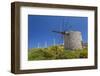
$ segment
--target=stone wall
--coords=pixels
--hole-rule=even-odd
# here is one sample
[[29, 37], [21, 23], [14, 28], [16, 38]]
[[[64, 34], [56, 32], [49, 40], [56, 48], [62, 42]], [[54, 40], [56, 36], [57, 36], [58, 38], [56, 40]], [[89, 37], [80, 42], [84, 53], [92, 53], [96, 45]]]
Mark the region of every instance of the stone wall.
[[67, 49], [72, 49], [70, 50], [78, 49], [82, 49], [82, 37], [81, 32], [77, 31], [68, 31], [70, 32], [66, 32], [64, 36], [64, 48]]

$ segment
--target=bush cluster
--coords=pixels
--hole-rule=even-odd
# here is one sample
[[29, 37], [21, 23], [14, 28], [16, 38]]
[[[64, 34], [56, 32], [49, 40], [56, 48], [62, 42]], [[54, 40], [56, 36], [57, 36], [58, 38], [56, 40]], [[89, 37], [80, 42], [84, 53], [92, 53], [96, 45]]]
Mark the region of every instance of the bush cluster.
[[29, 49], [28, 54], [28, 60], [48, 60], [61, 59], [70, 59], [83, 58], [87, 58], [88, 56], [88, 49], [87, 48], [72, 50], [66, 50], [61, 46], [51, 46], [47, 48], [37, 48]]

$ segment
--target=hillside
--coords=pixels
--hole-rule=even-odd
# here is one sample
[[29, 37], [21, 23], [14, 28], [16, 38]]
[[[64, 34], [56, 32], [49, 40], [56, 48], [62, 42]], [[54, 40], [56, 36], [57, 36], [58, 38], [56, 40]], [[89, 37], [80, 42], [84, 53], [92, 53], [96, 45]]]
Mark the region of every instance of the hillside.
[[50, 46], [47, 48], [36, 48], [28, 49], [28, 60], [49, 60], [62, 59], [70, 59], [83, 58], [87, 58], [88, 56], [88, 49], [86, 47], [80, 50], [81, 49], [71, 50], [67, 50], [69, 49], [65, 50], [63, 46], [64, 45], [60, 45], [56, 46]]

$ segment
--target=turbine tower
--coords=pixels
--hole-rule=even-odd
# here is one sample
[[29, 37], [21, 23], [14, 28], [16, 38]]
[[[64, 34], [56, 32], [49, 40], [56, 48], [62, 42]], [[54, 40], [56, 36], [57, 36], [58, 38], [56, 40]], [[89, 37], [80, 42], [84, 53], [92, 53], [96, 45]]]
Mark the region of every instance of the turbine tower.
[[53, 40], [53, 44], [55, 47], [56, 43], [56, 40], [54, 38]]
[[45, 43], [45, 48], [49, 47], [47, 45], [47, 40]]
[[40, 44], [39, 42], [37, 48], [40, 48]]

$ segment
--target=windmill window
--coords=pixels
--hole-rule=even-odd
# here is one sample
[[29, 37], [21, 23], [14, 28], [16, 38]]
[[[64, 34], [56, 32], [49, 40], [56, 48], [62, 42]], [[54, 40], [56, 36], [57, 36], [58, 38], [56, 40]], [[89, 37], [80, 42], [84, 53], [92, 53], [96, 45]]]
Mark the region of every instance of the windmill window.
[[66, 35], [70, 35], [68, 32]]

